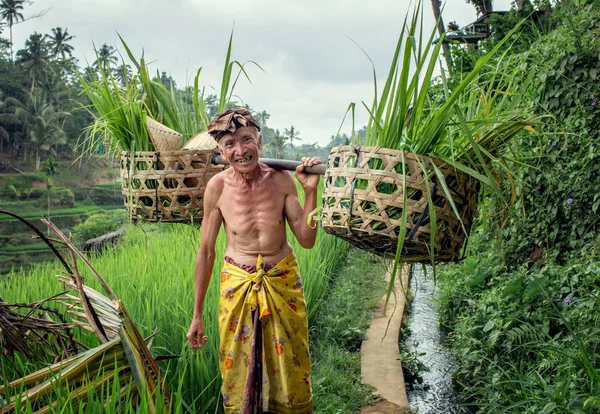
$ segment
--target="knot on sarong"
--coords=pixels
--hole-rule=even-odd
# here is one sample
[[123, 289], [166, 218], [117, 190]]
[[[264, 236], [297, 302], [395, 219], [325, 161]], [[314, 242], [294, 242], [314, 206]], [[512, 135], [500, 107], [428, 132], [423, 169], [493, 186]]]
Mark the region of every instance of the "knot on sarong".
[[266, 271], [262, 268], [258, 268], [256, 272], [251, 274], [250, 275], [250, 279], [253, 284], [252, 290], [257, 291], [259, 291], [262, 285], [262, 283], [263, 279], [266, 274]]
[[270, 314], [267, 305], [266, 295], [263, 288], [263, 282], [267, 273], [264, 269], [264, 260], [261, 254], [257, 257], [256, 272], [248, 274], [248, 278], [252, 283], [252, 287], [247, 298], [247, 302], [251, 307], [252, 310], [258, 309], [260, 313], [260, 317]]

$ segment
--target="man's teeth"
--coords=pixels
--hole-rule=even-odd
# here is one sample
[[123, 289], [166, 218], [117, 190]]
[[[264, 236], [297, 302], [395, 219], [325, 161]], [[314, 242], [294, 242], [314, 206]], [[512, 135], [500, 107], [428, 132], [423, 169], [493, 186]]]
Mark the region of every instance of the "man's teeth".
[[243, 163], [248, 161], [252, 158], [250, 157], [245, 157], [247, 158], [240, 159], [235, 162], [239, 163]]

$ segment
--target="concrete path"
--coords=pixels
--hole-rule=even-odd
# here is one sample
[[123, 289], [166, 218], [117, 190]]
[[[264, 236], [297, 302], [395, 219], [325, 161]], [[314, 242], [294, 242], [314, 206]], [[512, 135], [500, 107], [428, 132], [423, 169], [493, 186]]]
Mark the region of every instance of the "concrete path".
[[[376, 388], [376, 392], [383, 400], [375, 405], [363, 408], [360, 414], [402, 414], [411, 412], [406, 393], [401, 363], [397, 358], [399, 354], [398, 344], [401, 326], [406, 306], [406, 298], [405, 294], [409, 285], [410, 271], [410, 265], [404, 265], [401, 272], [402, 286], [400, 284], [400, 278], [396, 278], [394, 290], [390, 298], [387, 308], [383, 308], [385, 301], [385, 296], [381, 299], [370, 326], [366, 333], [366, 339], [362, 342], [361, 357], [361, 372], [364, 383], [369, 384]], [[385, 280], [389, 280], [391, 269], [390, 269]]]

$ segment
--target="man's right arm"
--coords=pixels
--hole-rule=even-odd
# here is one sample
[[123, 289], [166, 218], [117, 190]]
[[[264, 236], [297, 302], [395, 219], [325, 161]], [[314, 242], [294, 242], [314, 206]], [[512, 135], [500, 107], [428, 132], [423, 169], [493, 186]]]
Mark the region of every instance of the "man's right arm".
[[207, 338], [204, 334], [203, 316], [204, 301], [211, 277], [214, 264], [216, 239], [223, 219], [218, 203], [222, 189], [222, 182], [219, 177], [215, 177], [209, 181], [205, 191], [204, 198], [204, 214], [202, 224], [202, 231], [200, 247], [197, 254], [195, 268], [195, 295], [193, 316], [190, 328], [186, 336], [192, 348], [200, 348], [206, 343]]

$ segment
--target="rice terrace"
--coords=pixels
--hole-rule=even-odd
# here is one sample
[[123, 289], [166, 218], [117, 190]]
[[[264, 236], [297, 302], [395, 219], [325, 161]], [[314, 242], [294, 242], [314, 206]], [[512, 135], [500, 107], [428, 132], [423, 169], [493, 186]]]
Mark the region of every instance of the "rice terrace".
[[0, 0], [0, 413], [491, 413], [600, 413], [600, 91], [600, 0], [457, 0], [422, 2], [307, 2], [185, 0], [180, 2]]

